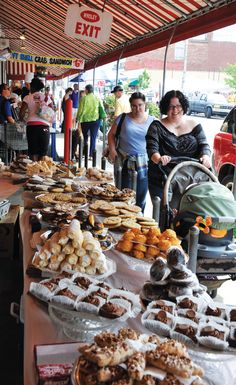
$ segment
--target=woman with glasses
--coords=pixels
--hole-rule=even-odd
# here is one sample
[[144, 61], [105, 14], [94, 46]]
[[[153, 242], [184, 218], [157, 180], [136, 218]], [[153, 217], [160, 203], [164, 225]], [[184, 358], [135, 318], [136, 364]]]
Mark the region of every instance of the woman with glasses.
[[[109, 155], [109, 159], [115, 164], [115, 168], [122, 166], [121, 188], [132, 188], [132, 179], [135, 171], [137, 171], [137, 180], [136, 203], [144, 211], [146, 200], [146, 196], [148, 188], [147, 171], [147, 160], [145, 136], [147, 132], [148, 128], [155, 117], [148, 115], [145, 110], [145, 95], [139, 92], [135, 92], [131, 96], [129, 100], [131, 108], [131, 112], [124, 115], [122, 114], [117, 117], [111, 128], [108, 135]], [[121, 119], [123, 118], [118, 141], [116, 137], [117, 128]]]
[[149, 158], [148, 173], [148, 185], [150, 194], [152, 199], [156, 196], [162, 198], [163, 186], [164, 185], [163, 174], [158, 164], [159, 162], [164, 166], [169, 165], [164, 170], [168, 174], [175, 164], [167, 165], [171, 161], [171, 157], [179, 157], [183, 156], [198, 159], [209, 169], [211, 165], [210, 158], [211, 151], [201, 124], [197, 124], [193, 119], [185, 117], [189, 104], [188, 100], [181, 91], [172, 90], [166, 93], [162, 98], [159, 104], [160, 112], [164, 116], [160, 121], [156, 120], [151, 123], [146, 136], [147, 150]]

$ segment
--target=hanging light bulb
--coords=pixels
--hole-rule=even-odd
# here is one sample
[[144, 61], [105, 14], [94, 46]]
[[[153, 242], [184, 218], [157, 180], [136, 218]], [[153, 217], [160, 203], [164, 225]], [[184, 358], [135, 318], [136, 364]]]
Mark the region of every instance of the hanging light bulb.
[[21, 42], [21, 48], [20, 46], [21, 50], [26, 49], [25, 43], [23, 39]]
[[26, 38], [25, 33], [25, 29], [22, 29], [21, 34], [19, 38], [22, 40], [25, 40]]

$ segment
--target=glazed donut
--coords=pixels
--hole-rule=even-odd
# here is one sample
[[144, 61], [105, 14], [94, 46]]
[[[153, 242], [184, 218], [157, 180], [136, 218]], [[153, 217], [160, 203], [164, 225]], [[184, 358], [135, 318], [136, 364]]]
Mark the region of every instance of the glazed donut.
[[136, 250], [141, 251], [145, 253], [147, 251], [147, 247], [145, 245], [138, 243], [134, 243], [134, 245], [133, 249]]
[[159, 249], [164, 252], [166, 252], [171, 246], [171, 242], [168, 240], [161, 238], [160, 239], [160, 240], [158, 244]]
[[161, 236], [161, 232], [159, 228], [157, 227], [151, 227], [148, 232], [148, 236], [150, 237], [157, 236], [155, 237], [159, 237]]
[[144, 259], [144, 255], [145, 256], [143, 252], [142, 251], [134, 250], [132, 252], [132, 256], [138, 259]]
[[126, 231], [128, 232], [124, 232], [126, 233], [124, 234], [122, 239], [125, 240], [129, 240], [131, 241], [132, 239], [133, 241], [136, 235], [131, 231]]
[[133, 247], [133, 243], [127, 240], [122, 240], [124, 241], [119, 241], [116, 247], [117, 250], [124, 252], [129, 252], [131, 251]]
[[147, 237], [145, 236], [146, 235], [136, 234], [134, 240], [136, 242], [138, 242], [144, 244], [146, 243]]
[[160, 252], [159, 248], [158, 248], [154, 246], [149, 246], [147, 250], [147, 254], [148, 254], [152, 256], [157, 256], [159, 253]]
[[170, 238], [177, 238], [176, 233], [175, 231], [171, 229], [169, 229], [165, 230], [162, 234], [161, 233], [162, 237], [169, 239]]

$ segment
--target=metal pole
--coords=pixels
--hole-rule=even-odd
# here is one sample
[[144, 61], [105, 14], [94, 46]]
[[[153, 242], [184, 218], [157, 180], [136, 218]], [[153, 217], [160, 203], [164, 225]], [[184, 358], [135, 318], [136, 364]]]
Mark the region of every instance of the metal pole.
[[188, 47], [188, 39], [185, 40], [184, 51], [184, 64], [182, 76], [182, 84], [181, 88], [184, 92], [185, 83], [186, 79], [187, 63]]
[[155, 196], [152, 201], [153, 205], [153, 211], [152, 216], [154, 220], [155, 218], [155, 220], [159, 225], [160, 219], [160, 210], [161, 200], [159, 196]]
[[168, 42], [165, 49], [164, 60], [163, 74], [162, 89], [162, 93], [161, 98], [165, 93], [165, 87], [166, 73], [167, 57], [168, 50], [169, 46], [170, 45], [176, 30], [178, 23], [177, 23], [173, 29], [172, 33]]
[[123, 50], [122, 50], [120, 55], [117, 61], [116, 66], [116, 86], [118, 84], [119, 78], [119, 66], [120, 60], [123, 54]]
[[55, 120], [52, 124], [51, 141], [51, 157], [54, 159], [52, 160], [56, 160], [56, 122]]
[[85, 144], [84, 145], [84, 158], [85, 156], [84, 161], [84, 165], [87, 170], [88, 166], [88, 143], [87, 143]]
[[79, 138], [79, 168], [83, 167], [82, 166], [83, 149], [83, 139], [81, 135]]
[[197, 264], [198, 246], [199, 235], [200, 231], [199, 228], [195, 226], [192, 226], [189, 231], [188, 253], [189, 255], [188, 268], [194, 273], [196, 273], [197, 268]]
[[64, 129], [64, 162], [67, 164], [69, 164], [70, 156], [70, 131], [72, 128], [72, 100], [69, 98], [66, 102], [65, 110]]
[[[104, 154], [106, 146], [106, 126], [107, 128], [106, 124], [105, 119], [102, 120], [102, 124], [103, 140], [102, 153], [103, 154]], [[104, 171], [106, 168], [106, 158], [102, 154], [101, 162], [101, 167]]]
[[116, 172], [116, 187], [121, 190], [122, 182], [122, 167], [120, 166], [118, 166]]

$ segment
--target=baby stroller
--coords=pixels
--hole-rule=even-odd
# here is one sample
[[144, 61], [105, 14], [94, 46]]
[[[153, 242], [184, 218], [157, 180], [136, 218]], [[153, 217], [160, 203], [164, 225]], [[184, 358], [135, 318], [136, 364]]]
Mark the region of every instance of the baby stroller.
[[[217, 289], [224, 282], [229, 279], [236, 280], [236, 243], [233, 243], [233, 228], [236, 227], [236, 202], [231, 192], [225, 186], [221, 185], [216, 177], [211, 171], [194, 159], [183, 157], [179, 158], [172, 158], [171, 162], [178, 164], [172, 170], [166, 180], [164, 187], [163, 196], [160, 207], [160, 227], [162, 231], [168, 228], [173, 228], [176, 232], [178, 236], [182, 238], [182, 246], [190, 255], [189, 266], [193, 271], [197, 273], [200, 282], [207, 286], [209, 292], [213, 297], [217, 294]], [[165, 167], [161, 166], [163, 173], [165, 172]]]

